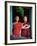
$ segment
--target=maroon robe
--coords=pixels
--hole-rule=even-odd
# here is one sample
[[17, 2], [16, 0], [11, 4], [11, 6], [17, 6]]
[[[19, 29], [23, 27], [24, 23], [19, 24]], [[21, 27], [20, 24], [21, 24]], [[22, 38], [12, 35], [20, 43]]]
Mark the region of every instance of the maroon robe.
[[[31, 34], [30, 28], [26, 29], [22, 29], [21, 35], [24, 37], [28, 38]], [[26, 24], [30, 25], [28, 24], [30, 23], [24, 23], [23, 26]]]

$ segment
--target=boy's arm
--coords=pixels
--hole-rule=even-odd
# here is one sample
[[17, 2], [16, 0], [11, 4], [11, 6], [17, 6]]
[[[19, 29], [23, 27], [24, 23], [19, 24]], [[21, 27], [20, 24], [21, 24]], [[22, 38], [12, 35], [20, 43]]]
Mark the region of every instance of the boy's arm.
[[22, 24], [22, 29], [26, 29], [30, 28], [30, 25], [25, 25], [23, 26]]
[[22, 29], [25, 29], [25, 24], [24, 27], [22, 22], [22, 24]]
[[30, 28], [30, 25], [26, 25], [28, 26], [24, 28], [26, 29]]

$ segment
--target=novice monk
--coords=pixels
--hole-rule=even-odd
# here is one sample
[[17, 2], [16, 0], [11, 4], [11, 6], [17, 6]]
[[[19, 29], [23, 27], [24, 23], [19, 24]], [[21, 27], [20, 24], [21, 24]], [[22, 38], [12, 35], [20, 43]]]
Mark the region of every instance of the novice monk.
[[22, 34], [21, 32], [22, 37], [29, 38], [31, 32], [30, 31], [30, 25], [28, 21], [27, 20], [27, 16], [24, 16], [24, 21], [22, 29]]
[[19, 21], [19, 16], [16, 16], [15, 19], [16, 20], [13, 24], [13, 29], [12, 33], [13, 31], [13, 36], [14, 38], [18, 38], [21, 37], [21, 28], [22, 26], [20, 22]]

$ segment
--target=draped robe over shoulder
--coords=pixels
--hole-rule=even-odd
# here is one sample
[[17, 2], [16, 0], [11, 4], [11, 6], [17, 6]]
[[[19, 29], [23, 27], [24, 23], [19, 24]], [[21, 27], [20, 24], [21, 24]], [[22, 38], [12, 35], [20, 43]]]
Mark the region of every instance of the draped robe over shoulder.
[[21, 34], [21, 28], [22, 26], [20, 22], [16, 23], [14, 23], [13, 26], [13, 36], [16, 38], [20, 36]]

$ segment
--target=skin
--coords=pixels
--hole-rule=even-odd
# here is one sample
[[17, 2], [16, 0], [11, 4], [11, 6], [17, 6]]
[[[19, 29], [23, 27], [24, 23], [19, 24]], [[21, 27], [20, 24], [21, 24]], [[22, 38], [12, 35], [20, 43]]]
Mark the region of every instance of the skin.
[[24, 20], [24, 24], [25, 23], [27, 22], [27, 17], [25, 16], [23, 20]]
[[[26, 29], [30, 28], [30, 25], [26, 24], [21, 28]], [[27, 16], [25, 16], [24, 19], [24, 23], [28, 22], [27, 21]], [[26, 26], [27, 26], [27, 27], [26, 28]]]
[[16, 19], [16, 23], [17, 22], [19, 21], [19, 17], [17, 15], [15, 19]]

